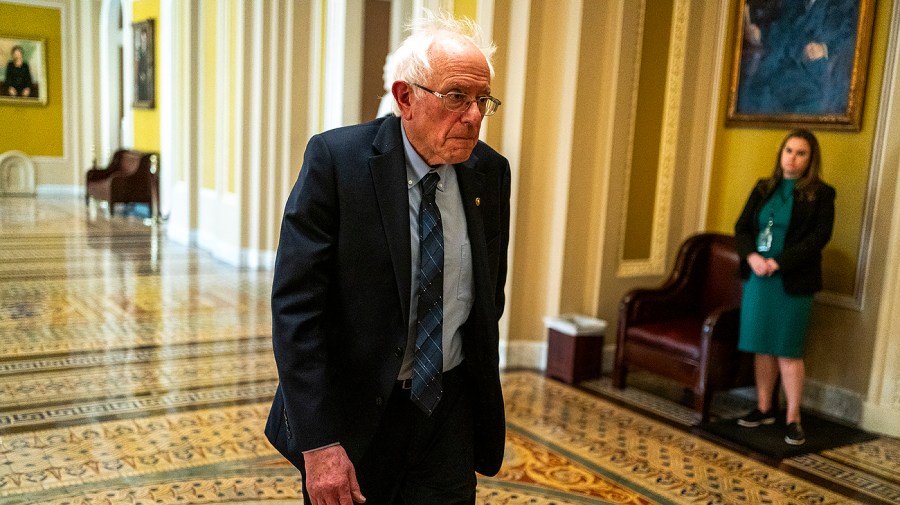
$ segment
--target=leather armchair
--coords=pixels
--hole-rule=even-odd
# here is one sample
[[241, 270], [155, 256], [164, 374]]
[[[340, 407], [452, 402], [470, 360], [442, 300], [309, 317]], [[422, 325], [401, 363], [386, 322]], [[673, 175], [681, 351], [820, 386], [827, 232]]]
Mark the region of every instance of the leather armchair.
[[94, 168], [88, 170], [85, 175], [86, 194], [85, 192], [86, 203], [89, 203], [91, 198], [108, 202], [109, 214], [114, 214], [115, 203], [145, 203], [151, 206], [151, 216], [157, 217], [159, 210], [159, 188], [158, 163], [156, 154], [123, 149], [116, 152], [108, 166], [102, 169]]
[[752, 383], [752, 358], [737, 350], [742, 283], [738, 275], [739, 260], [733, 236], [711, 233], [702, 233], [688, 238], [680, 247], [674, 267], [668, 278], [660, 287], [653, 289], [636, 289], [626, 294], [620, 301], [616, 351], [612, 384], [619, 389], [626, 387], [626, 376], [631, 367], [639, 368], [677, 381], [692, 391], [695, 420], [701, 422], [708, 420], [711, 397], [714, 391]]

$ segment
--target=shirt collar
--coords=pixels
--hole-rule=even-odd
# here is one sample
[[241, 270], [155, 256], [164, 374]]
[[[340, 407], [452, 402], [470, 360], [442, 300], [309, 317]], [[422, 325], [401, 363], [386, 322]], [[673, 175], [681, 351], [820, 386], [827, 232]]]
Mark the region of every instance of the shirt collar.
[[[406, 154], [406, 168], [408, 189], [418, 184], [425, 175], [431, 171], [434, 171], [443, 176], [444, 170], [451, 165], [445, 164], [432, 167], [427, 164], [415, 150], [409, 141], [405, 129], [401, 121], [401, 130], [405, 154]], [[442, 191], [442, 184], [437, 188]]]

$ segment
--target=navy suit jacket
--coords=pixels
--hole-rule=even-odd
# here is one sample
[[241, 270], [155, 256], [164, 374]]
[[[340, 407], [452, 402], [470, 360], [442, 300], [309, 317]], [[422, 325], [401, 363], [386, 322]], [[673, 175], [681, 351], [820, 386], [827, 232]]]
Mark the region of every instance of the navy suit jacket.
[[[389, 116], [365, 124], [335, 129], [315, 136], [309, 141], [301, 171], [285, 206], [275, 267], [272, 294], [273, 344], [280, 382], [266, 426], [266, 436], [285, 457], [303, 471], [302, 451], [340, 442], [355, 465], [365, 453], [397, 380], [407, 341], [412, 271], [405, 155], [399, 117]], [[510, 169], [506, 159], [480, 141], [467, 161], [455, 166], [465, 213], [473, 261], [474, 300], [469, 319], [461, 326], [465, 359], [463, 366], [474, 409], [476, 471], [494, 476], [502, 463], [505, 434], [505, 422], [499, 374], [499, 319], [503, 311], [509, 235]]]

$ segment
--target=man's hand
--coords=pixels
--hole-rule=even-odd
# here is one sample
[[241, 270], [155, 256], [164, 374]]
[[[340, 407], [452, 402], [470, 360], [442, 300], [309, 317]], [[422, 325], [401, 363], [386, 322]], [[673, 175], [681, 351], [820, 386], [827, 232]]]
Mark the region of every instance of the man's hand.
[[355, 475], [355, 470], [342, 446], [336, 445], [304, 453], [305, 466], [307, 479], [306, 484], [310, 499], [314, 505], [348, 505], [365, 502]]

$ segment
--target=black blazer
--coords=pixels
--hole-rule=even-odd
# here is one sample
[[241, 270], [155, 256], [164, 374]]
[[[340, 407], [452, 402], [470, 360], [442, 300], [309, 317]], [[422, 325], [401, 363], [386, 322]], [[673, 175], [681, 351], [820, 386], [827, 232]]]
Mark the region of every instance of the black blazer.
[[[340, 441], [354, 465], [363, 457], [394, 387], [406, 346], [411, 286], [410, 232], [405, 157], [399, 118], [390, 115], [365, 124], [335, 129], [315, 136], [309, 141], [300, 173], [286, 204], [275, 266], [272, 296], [273, 344], [280, 382], [265, 430], [271, 443], [298, 468], [303, 469], [302, 451]], [[499, 319], [504, 308], [510, 211], [510, 168], [507, 160], [480, 141], [469, 160], [455, 166], [466, 218], [473, 260], [474, 300], [469, 318], [462, 326], [465, 373], [474, 403], [476, 471], [494, 476], [502, 463], [506, 427], [499, 375]]]
[[[773, 259], [778, 262], [786, 293], [796, 295], [810, 295], [822, 289], [822, 250], [831, 238], [834, 219], [834, 202], [836, 195], [835, 188], [821, 182], [816, 189], [812, 200], [804, 200], [795, 190], [790, 222], [788, 226], [783, 253]], [[759, 214], [766, 201], [762, 178], [753, 189], [735, 226], [735, 234], [737, 251], [741, 259], [740, 266], [741, 277], [745, 279], [749, 278], [751, 270], [746, 260], [751, 253], [756, 252], [756, 239], [759, 233]]]

